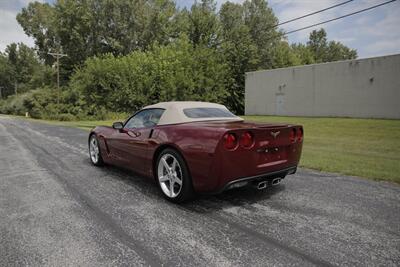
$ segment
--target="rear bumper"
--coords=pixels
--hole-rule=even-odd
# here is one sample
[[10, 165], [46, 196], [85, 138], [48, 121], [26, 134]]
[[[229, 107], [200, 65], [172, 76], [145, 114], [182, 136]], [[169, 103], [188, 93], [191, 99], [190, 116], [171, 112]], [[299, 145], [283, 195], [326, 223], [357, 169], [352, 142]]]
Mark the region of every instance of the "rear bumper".
[[287, 175], [294, 174], [297, 170], [297, 166], [294, 166], [280, 170], [266, 173], [259, 175], [248, 177], [241, 178], [231, 181], [226, 184], [219, 190], [215, 193], [219, 193], [229, 189], [244, 186], [252, 182], [259, 182], [269, 180], [274, 178], [283, 177]]

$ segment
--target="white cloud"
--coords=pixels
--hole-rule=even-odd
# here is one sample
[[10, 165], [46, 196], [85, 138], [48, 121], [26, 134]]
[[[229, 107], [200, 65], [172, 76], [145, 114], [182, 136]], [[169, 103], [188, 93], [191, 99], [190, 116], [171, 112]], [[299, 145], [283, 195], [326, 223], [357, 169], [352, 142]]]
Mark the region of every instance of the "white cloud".
[[[317, 1], [293, 1], [287, 0], [285, 6], [280, 8], [275, 9], [276, 14], [281, 22], [302, 16], [302, 15], [309, 14], [328, 7], [338, 4], [338, 1], [333, 0]], [[312, 25], [339, 16], [348, 10], [350, 3], [345, 5], [322, 12], [281, 26], [286, 31], [290, 31], [298, 29]], [[334, 26], [335, 22], [330, 24], [326, 24], [322, 25], [295, 33], [291, 37], [290, 35], [290, 40], [295, 39], [303, 42], [307, 40], [310, 32], [315, 29], [323, 27], [328, 30]]]
[[16, 19], [17, 11], [0, 10], [0, 30], [1, 34], [0, 45], [0, 51], [4, 51], [7, 45], [13, 42], [22, 42], [30, 46], [34, 46], [34, 42], [32, 38], [28, 37], [24, 32], [22, 28], [18, 23]]
[[[333, 22], [325, 24], [306, 30], [298, 32], [288, 36], [289, 42], [306, 42], [311, 31], [322, 27], [327, 30], [329, 40], [334, 40], [339, 41], [352, 48], [358, 49], [359, 57], [366, 57], [390, 54], [400, 53], [400, 32], [399, 28], [400, 22], [400, 3], [398, 1], [393, 3], [349, 17]], [[325, 0], [318, 1], [304, 0], [270, 0], [271, 5], [274, 9], [275, 13], [281, 22], [289, 19], [298, 17], [342, 2], [343, 1]], [[288, 31], [297, 29], [366, 8], [384, 2], [381, 0], [357, 0], [344, 5], [288, 24], [282, 25], [281, 29]]]
[[[4, 50], [10, 43], [17, 42], [15, 43], [22, 42], [29, 46], [34, 46], [34, 40], [26, 35], [23, 30], [21, 26], [17, 23], [16, 17], [18, 13], [22, 8], [28, 6], [29, 2], [33, 2], [35, 0], [15, 0], [17, 1], [9, 0], [0, 0], [0, 32], [1, 36], [0, 41], [0, 51], [4, 51]], [[39, 0], [39, 2], [43, 2], [43, 0]]]
[[371, 56], [386, 54], [393, 54], [389, 51], [395, 51], [392, 53], [399, 53], [400, 38], [396, 38], [398, 39], [384, 40], [380, 40], [376, 42], [366, 45], [365, 51]]

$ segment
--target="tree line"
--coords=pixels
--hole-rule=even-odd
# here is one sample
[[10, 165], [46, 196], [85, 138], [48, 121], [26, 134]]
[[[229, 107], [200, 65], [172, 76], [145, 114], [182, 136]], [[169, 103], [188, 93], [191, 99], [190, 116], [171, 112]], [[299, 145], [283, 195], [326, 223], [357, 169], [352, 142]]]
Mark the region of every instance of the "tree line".
[[[173, 0], [136, 0], [132, 1], [118, 0], [58, 0], [53, 4], [32, 2], [17, 15], [17, 20], [27, 34], [35, 40], [35, 48], [30, 48], [23, 44], [11, 44], [0, 56], [0, 82], [2, 97], [8, 100], [0, 102], [0, 112], [13, 113], [29, 112], [35, 117], [62, 119], [105, 116], [108, 112], [132, 112], [142, 106], [160, 101], [183, 100], [203, 100], [223, 103], [238, 114], [244, 114], [244, 94], [245, 72], [356, 58], [358, 53], [338, 42], [328, 41], [325, 29], [316, 30], [311, 33], [306, 44], [288, 44], [283, 32], [276, 27], [278, 20], [266, 0], [246, 0], [242, 4], [226, 2], [217, 10], [215, 0], [196, 1], [190, 8], [178, 8]], [[60, 59], [60, 69], [62, 92], [60, 103], [55, 102], [55, 61], [50, 52], [61, 52], [68, 55]]]

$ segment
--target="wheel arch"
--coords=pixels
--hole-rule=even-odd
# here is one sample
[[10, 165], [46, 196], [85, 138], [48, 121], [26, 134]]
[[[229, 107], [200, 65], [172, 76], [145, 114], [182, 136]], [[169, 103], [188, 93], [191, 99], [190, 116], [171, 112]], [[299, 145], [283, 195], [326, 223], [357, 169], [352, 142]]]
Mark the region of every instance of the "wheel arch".
[[88, 145], [90, 142], [90, 140], [93, 135], [96, 135], [97, 136], [95, 132], [93, 131], [91, 131], [88, 136]]
[[103, 155], [106, 157], [109, 155], [110, 151], [107, 143], [105, 138], [101, 133], [97, 132], [94, 130], [93, 130], [89, 133], [88, 140], [88, 145], [90, 145], [90, 140], [93, 135], [96, 136], [97, 139], [99, 143], [99, 148], [102, 153], [103, 151]]
[[157, 179], [156, 174], [157, 173], [156, 168], [157, 160], [160, 153], [166, 149], [172, 149], [176, 151], [182, 158], [188, 170], [190, 177], [191, 177], [190, 169], [186, 159], [180, 148], [174, 144], [170, 143], [166, 143], [157, 147], [157, 148], [153, 154], [152, 161], [152, 169], [153, 177], [157, 183]]

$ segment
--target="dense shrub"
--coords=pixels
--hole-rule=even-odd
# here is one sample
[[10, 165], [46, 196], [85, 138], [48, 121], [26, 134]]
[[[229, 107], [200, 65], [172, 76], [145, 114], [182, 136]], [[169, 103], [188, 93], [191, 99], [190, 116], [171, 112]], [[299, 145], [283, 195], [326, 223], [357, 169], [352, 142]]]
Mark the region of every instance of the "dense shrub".
[[72, 89], [82, 94], [84, 102], [86, 103], [89, 114], [93, 115], [100, 110], [107, 111], [127, 112], [129, 113], [139, 109], [145, 105], [163, 101], [182, 100], [198, 100], [216, 102], [223, 102], [226, 95], [226, 66], [214, 50], [198, 47], [192, 47], [187, 38], [183, 37], [175, 43], [167, 46], [155, 46], [147, 52], [137, 51], [122, 57], [115, 57], [110, 54], [95, 58], [88, 59], [83, 67], [77, 70], [72, 77], [70, 85]]
[[77, 115], [85, 115], [85, 114], [80, 102], [72, 96], [70, 91], [64, 91], [60, 96], [60, 103], [57, 105], [57, 91], [53, 88], [44, 87], [34, 90], [21, 95], [8, 97], [8, 98], [0, 103], [0, 112], [6, 114], [24, 115], [27, 111], [31, 117], [36, 118], [62, 120], [75, 120]]
[[26, 109], [23, 104], [28, 94], [24, 94], [22, 95], [14, 96], [16, 95], [11, 96], [4, 100], [0, 100], [0, 113], [5, 114], [21, 115], [25, 115]]
[[59, 103], [57, 103], [57, 96], [58, 94], [55, 88], [44, 87], [39, 89], [28, 92], [24, 94], [10, 96], [6, 99], [0, 101], [0, 113], [4, 114], [25, 115], [27, 111], [31, 118], [66, 121], [81, 120], [110, 120], [124, 118], [130, 115], [127, 113], [121, 113], [108, 111], [103, 107], [99, 107], [95, 108], [91, 111], [89, 111], [85, 102], [80, 94], [73, 90], [62, 90]]
[[26, 112], [28, 112], [31, 117], [36, 118], [47, 118], [53, 115], [57, 114], [57, 106], [56, 101], [57, 93], [49, 88], [41, 88], [43, 89], [34, 90], [26, 94], [23, 102], [23, 106]]

